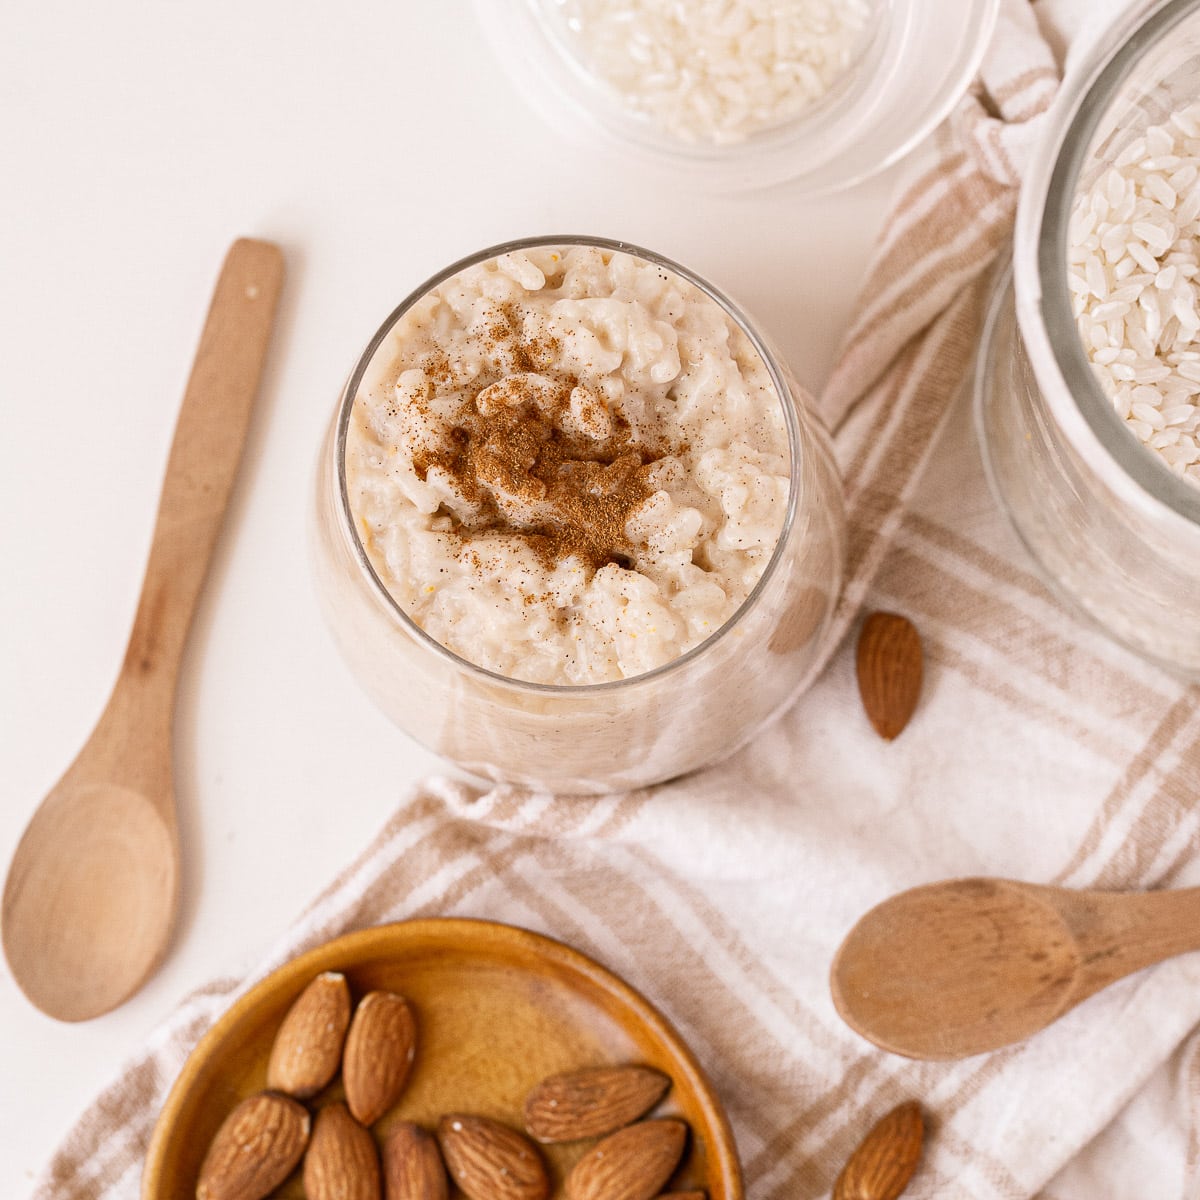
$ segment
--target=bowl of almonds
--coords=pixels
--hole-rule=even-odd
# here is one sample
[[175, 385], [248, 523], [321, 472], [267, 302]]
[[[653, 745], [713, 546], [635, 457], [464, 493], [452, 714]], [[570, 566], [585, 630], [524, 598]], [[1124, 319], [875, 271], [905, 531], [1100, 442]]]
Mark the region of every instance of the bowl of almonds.
[[436, 918], [381, 926], [346, 935], [293, 959], [240, 997], [197, 1045], [171, 1091], [155, 1129], [143, 1174], [142, 1200], [265, 1200], [270, 1197], [316, 1200], [648, 1200], [743, 1200], [740, 1167], [727, 1117], [696, 1059], [666, 1019], [629, 985], [578, 951], [530, 931], [484, 921]]

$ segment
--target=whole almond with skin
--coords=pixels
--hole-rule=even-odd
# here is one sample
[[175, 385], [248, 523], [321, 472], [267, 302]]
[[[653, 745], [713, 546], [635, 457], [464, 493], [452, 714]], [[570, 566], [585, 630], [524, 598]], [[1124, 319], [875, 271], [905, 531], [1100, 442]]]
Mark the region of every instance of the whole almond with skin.
[[375, 991], [363, 997], [354, 1013], [346, 1039], [342, 1067], [344, 1088], [350, 1112], [363, 1125], [370, 1126], [392, 1107], [402, 1092], [415, 1056], [416, 1042], [416, 1022], [411, 1008], [404, 998], [391, 992]]
[[372, 1134], [354, 1119], [344, 1104], [338, 1103], [321, 1109], [316, 1118], [310, 1143], [304, 1159], [303, 1176], [304, 1192], [307, 1200], [380, 1200], [381, 1184], [378, 1152]]
[[339, 1067], [351, 1011], [349, 988], [344, 976], [335, 972], [326, 972], [313, 979], [292, 1005], [279, 1028], [272, 1046], [267, 1073], [267, 1087], [302, 1099], [313, 1096], [331, 1081]]
[[385, 1193], [386, 1200], [447, 1200], [449, 1191], [447, 1174], [435, 1139], [423, 1128], [409, 1122], [399, 1122], [389, 1131], [383, 1150]]
[[653, 1200], [675, 1170], [681, 1158], [687, 1138], [687, 1125], [678, 1119], [657, 1119], [631, 1125], [609, 1136], [588, 1151], [575, 1165], [567, 1177], [565, 1187], [568, 1200]]
[[447, 1167], [458, 1187], [472, 1200], [545, 1200], [551, 1192], [545, 1164], [533, 1143], [516, 1131], [498, 1122], [482, 1117], [464, 1114], [448, 1114], [439, 1121], [438, 1138]]
[[833, 1200], [898, 1200], [916, 1169], [921, 1155], [924, 1137], [924, 1123], [919, 1105], [911, 1101], [900, 1105], [885, 1116], [873, 1127], [845, 1165], [833, 1188]]
[[525, 1105], [525, 1123], [527, 1131], [538, 1140], [546, 1143], [563, 1142], [604, 1136], [640, 1118], [660, 1101], [671, 1085], [669, 1077], [655, 1069], [639, 1066], [586, 1068], [553, 1076], [540, 1082], [528, 1095]]
[[688, 1191], [666, 1193], [661, 1194], [654, 1200], [706, 1200], [706, 1193], [700, 1190]]
[[219, 1128], [209, 1148], [200, 1170], [196, 1190], [196, 1200], [263, 1200], [291, 1174], [309, 1142], [311, 1118], [303, 1106], [291, 1098], [273, 1092], [261, 1092], [247, 1098], [235, 1107]]
[[910, 621], [894, 613], [875, 612], [866, 618], [858, 640], [856, 662], [859, 691], [867, 716], [878, 734], [888, 742], [898, 736], [907, 725], [919, 701], [923, 680], [923, 654], [919, 633]]

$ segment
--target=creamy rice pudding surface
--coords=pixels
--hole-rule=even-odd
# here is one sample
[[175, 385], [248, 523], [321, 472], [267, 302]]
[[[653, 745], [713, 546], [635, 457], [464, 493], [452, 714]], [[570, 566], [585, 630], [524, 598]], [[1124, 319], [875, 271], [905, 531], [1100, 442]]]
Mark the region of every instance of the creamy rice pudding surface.
[[590, 684], [635, 676], [669, 662], [701, 643], [730, 619], [757, 583], [781, 534], [789, 498], [789, 445], [781, 398], [751, 341], [714, 300], [667, 268], [608, 248], [570, 245], [531, 248], [502, 255], [454, 274], [412, 305], [383, 339], [359, 386], [346, 436], [346, 474], [350, 507], [365, 550], [385, 587], [416, 624], [460, 657], [507, 677], [547, 684]]

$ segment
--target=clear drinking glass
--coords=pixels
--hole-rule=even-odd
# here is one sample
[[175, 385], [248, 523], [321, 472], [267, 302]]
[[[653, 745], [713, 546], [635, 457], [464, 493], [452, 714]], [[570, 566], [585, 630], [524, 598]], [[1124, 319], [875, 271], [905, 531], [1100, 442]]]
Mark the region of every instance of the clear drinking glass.
[[1161, 123], [1174, 108], [1200, 97], [1200, 0], [1155, 0], [1126, 12], [1067, 81], [1030, 169], [1020, 201], [1011, 275], [1000, 280], [985, 333], [975, 387], [977, 425], [992, 487], [1015, 530], [1057, 593], [1130, 649], [1190, 679], [1200, 679], [1200, 490], [1177, 476], [1128, 431], [1096, 379], [1076, 327], [1067, 280], [1069, 215], [1078, 189], [1091, 183], [1147, 125]]
[[[642, 786], [678, 775], [727, 756], [785, 708], [822, 666], [843, 571], [844, 537], [840, 484], [825, 434], [802, 405], [798, 387], [750, 321], [732, 302], [688, 270], [660, 256], [624, 243], [568, 236], [526, 239], [491, 248], [455, 264], [418, 287], [388, 318], [359, 358], [341, 395], [319, 459], [314, 530], [314, 561], [318, 593], [331, 630], [352, 671], [385, 713], [414, 738], [476, 776], [569, 792], [601, 792]], [[741, 328], [767, 368], [786, 420], [791, 484], [782, 532], [757, 585], [733, 617], [708, 639], [673, 661], [639, 676], [591, 685], [544, 685], [517, 680], [481, 668], [438, 643], [405, 614], [376, 574], [351, 517], [345, 462], [347, 430], [355, 397], [372, 357], [396, 322], [431, 289], [466, 268], [510, 251], [543, 246], [585, 245], [630, 254], [676, 274], [718, 303]]]

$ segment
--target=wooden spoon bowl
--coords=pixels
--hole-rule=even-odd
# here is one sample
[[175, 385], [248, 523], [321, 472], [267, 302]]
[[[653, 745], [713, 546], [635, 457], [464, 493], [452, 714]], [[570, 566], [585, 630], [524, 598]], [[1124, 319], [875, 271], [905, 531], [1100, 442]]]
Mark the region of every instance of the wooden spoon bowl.
[[890, 898], [862, 917], [842, 943], [831, 968], [831, 992], [840, 1015], [857, 1032], [885, 1050], [917, 1059], [954, 1059], [997, 1049], [1031, 1036], [1110, 983], [1170, 956], [1200, 948], [1200, 889], [1134, 894], [1071, 890], [1000, 879], [971, 878], [918, 887]]
[[[10, 869], [9, 902], [5, 909], [6, 944], [24, 994], [39, 1008], [65, 1021], [81, 1020], [116, 1006], [148, 977], [166, 947], [178, 900], [179, 858], [174, 823], [165, 820], [159, 807], [140, 793], [118, 785], [98, 783], [55, 791], [37, 811]], [[64, 857], [61, 872], [45, 868], [39, 848], [55, 846]], [[36, 953], [25, 954], [19, 931], [35, 927], [42, 931]], [[91, 896], [91, 904], [75, 903], [80, 896]]]

